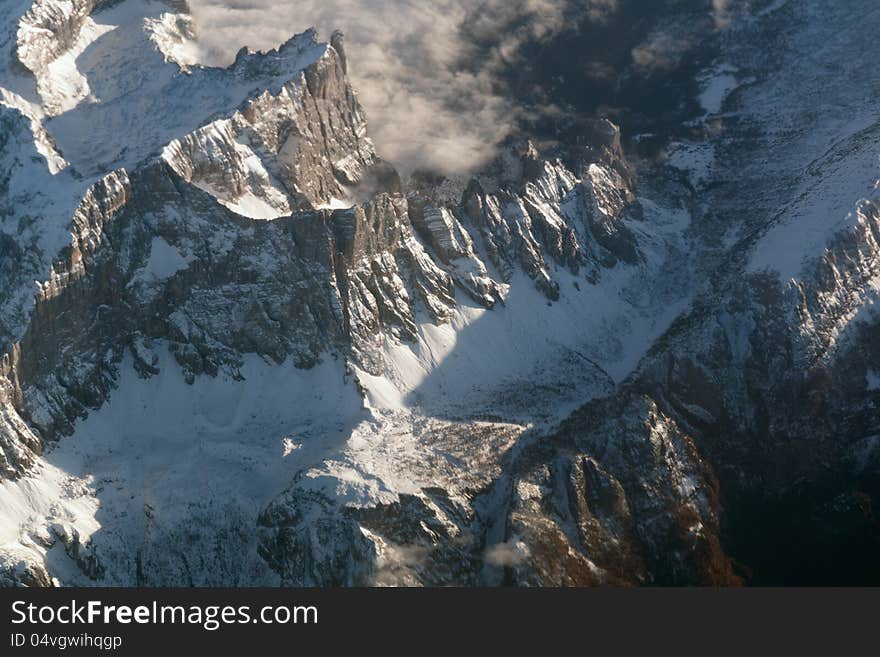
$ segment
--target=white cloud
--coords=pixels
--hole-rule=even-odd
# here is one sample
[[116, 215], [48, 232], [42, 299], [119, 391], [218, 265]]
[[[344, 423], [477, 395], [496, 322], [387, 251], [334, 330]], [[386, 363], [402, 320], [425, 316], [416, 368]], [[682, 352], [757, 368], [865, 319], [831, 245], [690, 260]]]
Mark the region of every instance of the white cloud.
[[515, 567], [523, 564], [530, 557], [530, 552], [527, 546], [522, 542], [515, 539], [512, 539], [504, 543], [499, 543], [492, 546], [486, 551], [485, 558], [488, 563], [496, 567]]
[[733, 3], [732, 0], [712, 0], [712, 7], [716, 28], [721, 29], [726, 29], [730, 25], [732, 18]]
[[645, 41], [632, 50], [632, 58], [636, 69], [644, 73], [669, 71], [677, 68], [692, 45], [691, 34], [679, 34], [663, 31], [658, 31], [649, 36]]
[[345, 32], [350, 76], [369, 117], [371, 133], [381, 154], [405, 171], [425, 167], [447, 173], [474, 170], [494, 155], [493, 146], [514, 127], [518, 110], [496, 90], [494, 73], [500, 64], [513, 62], [525, 40], [547, 38], [565, 27], [565, 8], [575, 7], [597, 21], [615, 9], [617, 0], [433, 0], [306, 0], [297, 3], [278, 0], [189, 0], [202, 50], [202, 61], [214, 64], [228, 64], [242, 45], [263, 50], [272, 48], [313, 25], [325, 39], [337, 28]]

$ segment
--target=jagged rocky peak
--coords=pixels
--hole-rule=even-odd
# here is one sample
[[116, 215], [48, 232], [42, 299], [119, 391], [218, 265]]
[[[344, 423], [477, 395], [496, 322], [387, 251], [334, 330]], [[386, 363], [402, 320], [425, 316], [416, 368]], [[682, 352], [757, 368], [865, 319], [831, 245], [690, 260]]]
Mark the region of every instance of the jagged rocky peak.
[[[603, 268], [612, 267], [618, 261], [633, 265], [639, 261], [638, 245], [625, 220], [641, 217], [631, 172], [620, 145], [619, 129], [608, 120], [597, 121], [596, 138], [586, 147], [554, 150], [542, 155], [530, 140], [514, 140], [502, 147], [495, 161], [481, 175], [468, 179], [457, 202], [448, 201], [449, 192], [460, 184], [438, 175], [421, 172], [412, 177], [409, 187], [410, 213], [414, 226], [443, 261], [459, 273], [457, 279], [474, 300], [488, 307], [504, 299], [504, 287], [517, 269], [522, 268], [551, 300], [558, 298], [558, 287], [551, 270], [560, 265], [576, 274], [586, 269], [589, 279], [595, 282]], [[494, 284], [486, 277], [491, 269], [500, 280]]]
[[[17, 39], [18, 59], [36, 80], [35, 99], [19, 92], [18, 106], [46, 130], [53, 145], [81, 175], [92, 176], [123, 167], [131, 168], [160, 152], [168, 143], [202, 127], [213, 117], [229, 117], [252, 98], [255, 90], [275, 98], [300, 86], [320, 102], [304, 109], [308, 112], [322, 112], [332, 104], [342, 113], [320, 117], [325, 121], [340, 120], [339, 143], [332, 163], [338, 166], [335, 174], [348, 184], [357, 184], [364, 160], [371, 159], [370, 147], [362, 143], [362, 113], [346, 81], [341, 56], [331, 45], [319, 42], [313, 29], [290, 39], [270, 54], [244, 51], [228, 69], [197, 66], [197, 45], [190, 17], [182, 12], [186, 5], [126, 0], [119, 2], [49, 2], [37, 3], [22, 18]], [[317, 184], [305, 194], [342, 193], [342, 189], [322, 190]], [[332, 96], [349, 96], [347, 112]], [[28, 83], [24, 78], [12, 85], [26, 92]], [[300, 119], [317, 129], [320, 123], [307, 116]], [[353, 133], [349, 138], [340, 136], [344, 128]], [[307, 160], [301, 164], [308, 168], [315, 163]], [[124, 144], [117, 137], [125, 133]]]
[[[37, 90], [46, 115], [45, 126], [54, 145], [80, 174], [96, 175], [114, 168], [131, 167], [163, 150], [168, 161], [186, 179], [217, 195], [220, 201], [253, 218], [273, 218], [289, 214], [295, 209], [351, 205], [381, 186], [395, 183], [367, 137], [363, 112], [346, 78], [341, 34], [334, 37], [334, 45], [319, 43], [313, 30], [293, 38], [268, 55], [243, 48], [229, 70], [196, 66], [189, 51], [195, 48], [191, 22], [182, 3], [158, 4], [127, 0], [121, 3], [40, 4], [22, 19], [24, 35], [19, 37], [20, 55], [37, 78]], [[204, 121], [216, 115], [223, 117], [206, 126]], [[201, 100], [196, 106], [189, 101], [195, 95]], [[51, 40], [51, 48], [39, 40]], [[123, 144], [117, 135], [127, 134]]]
[[[348, 207], [383, 188], [391, 192], [395, 187], [393, 172], [389, 177], [389, 167], [379, 159], [367, 134], [365, 115], [346, 78], [343, 53], [331, 46], [321, 58], [285, 83], [277, 93], [267, 90], [250, 100], [230, 117], [216, 121], [168, 145], [162, 155], [180, 176], [217, 197], [220, 202], [242, 215], [257, 219], [271, 219], [288, 215], [297, 210]], [[247, 58], [239, 57], [237, 67], [247, 66]]]

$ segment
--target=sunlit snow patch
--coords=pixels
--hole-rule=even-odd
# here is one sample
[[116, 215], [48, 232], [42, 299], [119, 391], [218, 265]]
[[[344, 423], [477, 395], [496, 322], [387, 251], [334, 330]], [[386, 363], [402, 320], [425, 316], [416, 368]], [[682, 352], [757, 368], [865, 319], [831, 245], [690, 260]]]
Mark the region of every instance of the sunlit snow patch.
[[701, 92], [699, 98], [699, 102], [707, 114], [712, 115], [720, 113], [726, 100], [733, 91], [741, 84], [736, 76], [738, 68], [727, 65], [721, 65], [711, 71], [701, 82]]

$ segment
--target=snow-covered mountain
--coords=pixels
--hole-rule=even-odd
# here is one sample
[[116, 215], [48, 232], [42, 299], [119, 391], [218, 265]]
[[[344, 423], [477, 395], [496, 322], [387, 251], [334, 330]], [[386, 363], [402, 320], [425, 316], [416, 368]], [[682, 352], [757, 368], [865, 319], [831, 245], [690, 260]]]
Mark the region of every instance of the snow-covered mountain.
[[[704, 114], [681, 121], [658, 158], [632, 157], [638, 140], [604, 118], [582, 121], [578, 143], [541, 145], [524, 134], [505, 141], [492, 164], [472, 177], [400, 176], [370, 139], [367, 118], [351, 85], [342, 34], [325, 43], [311, 30], [266, 53], [242, 50], [228, 69], [199, 64], [196, 25], [183, 2], [167, 0], [7, 0], [0, 9], [0, 532], [0, 583], [32, 585], [223, 585], [727, 583], [877, 574], [869, 556], [879, 534], [872, 508], [880, 491], [877, 414], [880, 362], [875, 301], [880, 260], [879, 74], [863, 64], [880, 9], [824, 1], [745, 3], [713, 41], [714, 56], [695, 82]], [[851, 570], [813, 563], [824, 550], [847, 549]], [[810, 536], [817, 548], [782, 556]], [[757, 42], [774, 44], [773, 57], [754, 51]]]

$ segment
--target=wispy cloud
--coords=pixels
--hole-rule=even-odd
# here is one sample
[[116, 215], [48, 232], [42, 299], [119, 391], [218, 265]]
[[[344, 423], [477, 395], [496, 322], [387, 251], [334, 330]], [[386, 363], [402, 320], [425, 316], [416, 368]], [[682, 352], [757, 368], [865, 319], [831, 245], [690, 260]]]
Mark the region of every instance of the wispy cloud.
[[528, 548], [524, 543], [515, 539], [512, 539], [506, 542], [493, 545], [486, 551], [485, 560], [491, 565], [497, 567], [515, 567], [521, 565], [526, 562], [530, 555]]
[[315, 26], [326, 39], [336, 28], [345, 32], [351, 79], [369, 116], [371, 132], [381, 153], [402, 169], [429, 168], [446, 173], [474, 170], [494, 155], [493, 146], [514, 128], [518, 110], [497, 87], [495, 73], [499, 64], [514, 62], [525, 40], [548, 38], [565, 27], [566, 10], [574, 6], [598, 21], [614, 9], [618, 0], [434, 0], [304, 0], [296, 3], [277, 0], [190, 0], [204, 61], [216, 64], [229, 63], [242, 44], [261, 50], [274, 47], [296, 33]]
[[[381, 154], [406, 172], [420, 167], [447, 173], [473, 171], [495, 155], [494, 146], [516, 127], [523, 111], [512, 98], [501, 74], [509, 76], [526, 63], [522, 59], [526, 44], [545, 41], [585, 21], [601, 26], [626, 12], [648, 12], [637, 0], [375, 0], [189, 0], [197, 29], [203, 62], [217, 64], [229, 64], [242, 44], [257, 49], [271, 49], [294, 34], [315, 26], [326, 39], [338, 28], [345, 33], [350, 76], [369, 117], [371, 133]], [[631, 53], [637, 71], [663, 70], [674, 67], [687, 50], [688, 40], [660, 28]], [[687, 4], [705, 2], [705, 17], [720, 25], [729, 14], [731, 0], [688, 0]], [[583, 73], [587, 79], [612, 79], [616, 73], [601, 61], [584, 62]], [[675, 1], [662, 5], [675, 14]]]
[[715, 24], [718, 29], [726, 29], [730, 25], [732, 18], [733, 3], [732, 0], [712, 0], [712, 7]]

